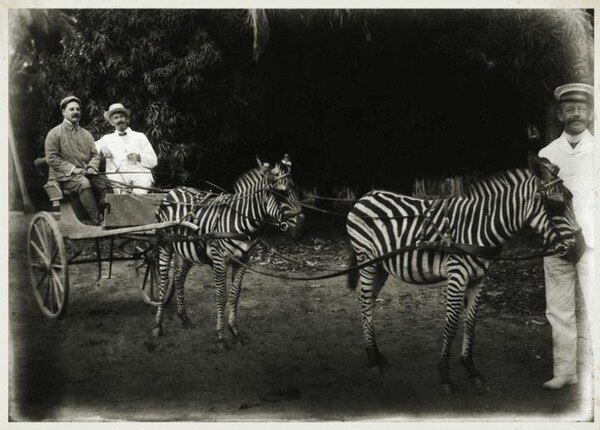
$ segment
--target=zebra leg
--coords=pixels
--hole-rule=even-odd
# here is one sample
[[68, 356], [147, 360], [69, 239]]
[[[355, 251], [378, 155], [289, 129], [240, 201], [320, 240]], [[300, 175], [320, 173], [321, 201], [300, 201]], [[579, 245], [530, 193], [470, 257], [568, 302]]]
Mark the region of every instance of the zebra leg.
[[[245, 272], [245, 267], [236, 263], [232, 263], [232, 287], [230, 293], [230, 305], [228, 327], [235, 341], [239, 341], [243, 344], [245, 344], [247, 340], [247, 336], [241, 334], [238, 329], [237, 324], [237, 314], [240, 295], [242, 286], [242, 282]], [[247, 259], [244, 259], [244, 264], [245, 262]]]
[[364, 341], [367, 355], [367, 365], [370, 367], [376, 367], [380, 368], [388, 362], [384, 355], [380, 353], [377, 346], [373, 321], [373, 316], [376, 296], [381, 288], [378, 283], [382, 278], [378, 272], [384, 269], [378, 266], [368, 266], [360, 269], [360, 279], [359, 300]]
[[457, 331], [458, 323], [463, 303], [465, 288], [468, 281], [460, 270], [449, 271], [447, 292], [446, 315], [445, 326], [443, 334], [443, 341], [441, 354], [438, 366], [438, 370], [440, 374], [442, 386], [445, 392], [450, 393], [452, 388], [452, 384], [449, 375], [449, 355], [452, 343]]
[[217, 320], [216, 330], [217, 340], [218, 343], [225, 347], [227, 346], [224, 330], [224, 318], [225, 308], [227, 301], [227, 291], [226, 280], [227, 270], [228, 266], [223, 255], [217, 254], [213, 256], [213, 269], [216, 287]]
[[482, 379], [480, 374], [475, 368], [473, 362], [473, 343], [476, 318], [476, 313], [479, 300], [483, 285], [483, 279], [481, 279], [470, 283], [466, 290], [465, 301], [464, 330], [461, 360], [462, 364], [466, 369], [471, 379], [477, 387], [482, 387]]
[[153, 336], [157, 337], [163, 335], [163, 329], [162, 325], [163, 319], [163, 313], [165, 305], [163, 303], [169, 281], [169, 272], [171, 260], [173, 256], [173, 248], [172, 243], [164, 246], [159, 246], [158, 253], [159, 288], [159, 304], [155, 318], [155, 322], [153, 330]]
[[193, 324], [187, 315], [184, 300], [184, 286], [186, 277], [192, 265], [192, 263], [185, 259], [176, 255], [175, 260], [173, 279], [176, 294], [177, 314], [181, 321], [184, 328], [189, 328], [193, 327]]

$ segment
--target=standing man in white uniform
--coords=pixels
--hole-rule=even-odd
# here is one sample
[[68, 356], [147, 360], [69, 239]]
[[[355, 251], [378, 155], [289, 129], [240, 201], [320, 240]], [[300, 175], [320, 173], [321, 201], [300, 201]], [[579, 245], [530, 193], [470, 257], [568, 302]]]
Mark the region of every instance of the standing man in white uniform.
[[[558, 87], [553, 94], [559, 103], [558, 118], [563, 126], [563, 134], [539, 152], [539, 157], [545, 157], [560, 168], [559, 176], [573, 195], [573, 205], [576, 218], [581, 228], [587, 247], [578, 263], [569, 262], [558, 256], [549, 256], [544, 259], [544, 265], [546, 288], [546, 314], [552, 328], [553, 350], [553, 378], [542, 385], [546, 389], [556, 390], [578, 382], [577, 365], [578, 352], [576, 310], [576, 290], [580, 288], [590, 329], [593, 315], [594, 256], [594, 137], [587, 128], [593, 118], [593, 87], [585, 84], [575, 83]], [[584, 378], [584, 386], [591, 387], [591, 368], [593, 363], [591, 361], [584, 366], [587, 371], [581, 372], [580, 377]], [[591, 341], [591, 334], [584, 333], [584, 339]]]
[[105, 119], [115, 128], [114, 132], [104, 136], [95, 143], [97, 149], [106, 159], [106, 166], [107, 178], [124, 184], [112, 184], [115, 193], [125, 193], [144, 194], [148, 192], [148, 188], [153, 185], [154, 181], [151, 171], [157, 164], [157, 156], [150, 142], [143, 133], [133, 131], [129, 126], [130, 111], [120, 103], [115, 103], [110, 106], [108, 111], [104, 115]]

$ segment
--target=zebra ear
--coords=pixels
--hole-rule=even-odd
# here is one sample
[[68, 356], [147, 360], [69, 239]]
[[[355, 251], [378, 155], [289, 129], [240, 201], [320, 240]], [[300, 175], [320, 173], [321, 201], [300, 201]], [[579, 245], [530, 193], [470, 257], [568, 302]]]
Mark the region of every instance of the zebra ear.
[[270, 169], [270, 164], [267, 162], [263, 162], [258, 158], [260, 157], [256, 156], [256, 159], [259, 171], [264, 174], [266, 172]]
[[558, 174], [559, 170], [558, 166], [555, 165], [545, 158], [537, 156], [534, 152], [529, 152], [528, 157], [528, 162], [529, 170], [537, 177], [545, 181], [550, 179]]
[[285, 173], [289, 173], [291, 172], [292, 164], [289, 154], [285, 154], [280, 163], [283, 172], [284, 171]]

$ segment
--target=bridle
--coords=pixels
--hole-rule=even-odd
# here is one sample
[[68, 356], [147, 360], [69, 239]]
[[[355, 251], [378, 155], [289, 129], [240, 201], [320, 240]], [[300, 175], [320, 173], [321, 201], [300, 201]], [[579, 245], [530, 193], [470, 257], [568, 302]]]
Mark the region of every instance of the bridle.
[[[286, 213], [279, 208], [278, 208], [282, 215], [280, 219], [276, 219], [277, 223], [276, 225], [283, 231], [287, 231], [289, 228], [289, 224], [287, 221], [298, 216], [302, 214], [301, 208], [295, 211]], [[290, 187], [293, 186], [289, 181], [286, 187], [285, 194], [280, 190], [276, 189], [275, 186], [267, 187], [263, 190], [268, 192], [274, 196], [282, 199], [289, 200]], [[272, 180], [274, 184], [278, 181], [285, 178], [290, 176], [290, 171], [285, 173], [281, 173]]]
[[[573, 197], [569, 190], [565, 187], [562, 179], [558, 177], [556, 173], [552, 172], [552, 178], [546, 182], [539, 180], [540, 185], [538, 187], [536, 194], [541, 200], [541, 202], [549, 215], [551, 224], [554, 226], [554, 222], [552, 220], [554, 210], [550, 208], [552, 200], [553, 200], [551, 196], [555, 194], [560, 194], [564, 202]], [[558, 236], [562, 239], [565, 240], [571, 239], [581, 232], [581, 227], [568, 232], [557, 231]], [[555, 191], [551, 191], [555, 187], [559, 189]]]

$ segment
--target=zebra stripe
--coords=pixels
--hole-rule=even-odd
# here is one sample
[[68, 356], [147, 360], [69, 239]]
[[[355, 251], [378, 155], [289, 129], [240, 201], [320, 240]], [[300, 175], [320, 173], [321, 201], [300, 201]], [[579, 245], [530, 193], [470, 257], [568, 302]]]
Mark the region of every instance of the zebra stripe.
[[[212, 265], [216, 286], [217, 321], [216, 330], [219, 342], [225, 342], [224, 327], [225, 306], [228, 302], [226, 280], [228, 267], [232, 267], [232, 285], [230, 293], [228, 327], [235, 338], [240, 336], [237, 326], [237, 310], [245, 268], [233, 261], [231, 256], [245, 264], [249, 256], [249, 252], [258, 237], [261, 227], [268, 223], [273, 223], [295, 235], [302, 226], [304, 217], [291, 176], [291, 162], [285, 158], [273, 168], [254, 169], [237, 178], [235, 185], [235, 193], [216, 195], [185, 187], [177, 188], [168, 193], [157, 213], [158, 222], [185, 220], [197, 226], [197, 232], [180, 225], [165, 230], [167, 235], [175, 236], [174, 241], [161, 242], [159, 246], [159, 297], [162, 302], [166, 292], [171, 265], [173, 269], [172, 279], [176, 293], [177, 313], [185, 327], [191, 324], [186, 312], [184, 301], [184, 287], [185, 279], [192, 265], [202, 263]], [[159, 305], [156, 315], [153, 335], [162, 335], [164, 305]], [[180, 236], [194, 241], [178, 240]], [[222, 233], [230, 235], [224, 238]]]
[[[384, 191], [372, 191], [358, 201], [347, 216], [347, 231], [358, 262], [364, 262], [405, 246], [413, 245], [420, 239], [427, 241], [440, 241], [435, 229], [442, 229], [446, 216], [451, 240], [458, 243], [487, 247], [498, 247], [527, 225], [542, 235], [545, 244], [554, 245], [563, 242], [578, 229], [568, 192], [562, 185], [556, 185], [550, 191], [565, 197], [563, 206], [550, 217], [546, 209], [547, 202], [540, 195], [540, 184], [552, 179], [552, 166], [546, 159], [531, 159], [538, 177], [525, 170], [511, 170], [478, 182], [466, 190], [466, 196], [447, 198], [444, 204], [433, 204], [429, 201]], [[378, 350], [373, 323], [373, 313], [375, 300], [389, 274], [413, 284], [430, 284], [444, 280], [448, 281], [445, 325], [439, 367], [443, 384], [450, 384], [448, 362], [451, 345], [456, 333], [460, 315], [464, 305], [464, 332], [462, 352], [463, 363], [472, 377], [478, 379], [479, 375], [472, 362], [473, 338], [477, 307], [484, 277], [492, 262], [488, 260], [468, 255], [456, 255], [437, 250], [418, 249], [409, 251], [359, 270], [360, 283], [359, 298], [364, 341], [370, 365], [383, 365], [387, 361]], [[349, 278], [349, 286], [356, 288], [357, 278]]]

